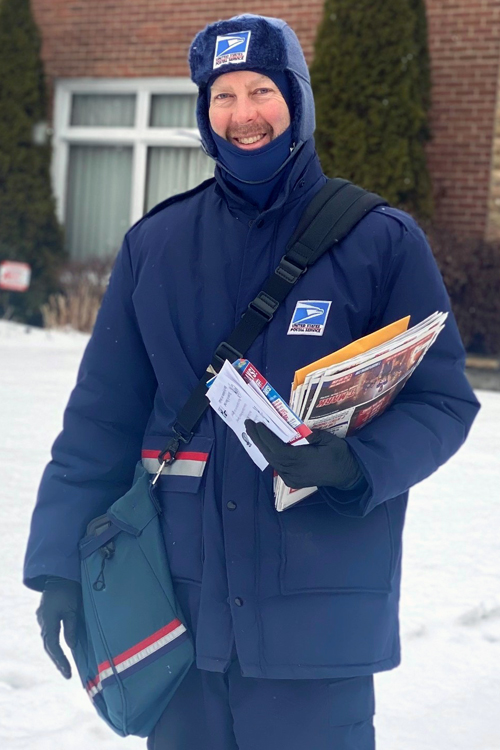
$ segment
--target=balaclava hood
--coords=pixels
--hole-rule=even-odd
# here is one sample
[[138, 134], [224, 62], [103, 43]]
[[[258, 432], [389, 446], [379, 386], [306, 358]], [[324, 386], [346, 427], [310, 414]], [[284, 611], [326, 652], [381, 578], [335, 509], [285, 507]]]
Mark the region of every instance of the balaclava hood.
[[246, 14], [223, 21], [219, 21], [209, 25], [194, 38], [189, 53], [189, 61], [192, 79], [199, 88], [197, 107], [197, 119], [203, 145], [207, 153], [213, 158], [217, 158], [217, 148], [210, 129], [208, 110], [207, 88], [218, 75], [237, 70], [255, 70], [263, 72], [272, 78], [274, 73], [286, 73], [290, 86], [293, 116], [292, 123], [292, 141], [297, 147], [311, 138], [315, 127], [314, 102], [307, 65], [298, 38], [290, 27], [282, 19]]

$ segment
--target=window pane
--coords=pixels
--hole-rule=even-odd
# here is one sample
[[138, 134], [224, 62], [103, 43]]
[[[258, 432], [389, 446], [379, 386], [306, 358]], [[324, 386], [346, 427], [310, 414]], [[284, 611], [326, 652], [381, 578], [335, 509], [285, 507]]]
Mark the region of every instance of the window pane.
[[93, 95], [74, 94], [72, 98], [71, 125], [76, 126], [133, 127], [135, 123], [135, 110], [136, 98], [135, 94], [129, 95]]
[[115, 255], [128, 228], [130, 219], [132, 164], [132, 147], [72, 145], [70, 150], [65, 231], [67, 247], [72, 258], [82, 260], [94, 257], [106, 258]]
[[193, 147], [150, 147], [148, 151], [147, 182], [146, 189], [146, 211], [161, 201], [177, 193], [182, 192], [194, 187], [204, 180], [213, 176], [215, 163], [199, 148]]
[[156, 95], [152, 96], [150, 126], [155, 127], [186, 127], [193, 128], [197, 127], [196, 116], [196, 105], [197, 95], [183, 94], [179, 95], [175, 94], [169, 95]]

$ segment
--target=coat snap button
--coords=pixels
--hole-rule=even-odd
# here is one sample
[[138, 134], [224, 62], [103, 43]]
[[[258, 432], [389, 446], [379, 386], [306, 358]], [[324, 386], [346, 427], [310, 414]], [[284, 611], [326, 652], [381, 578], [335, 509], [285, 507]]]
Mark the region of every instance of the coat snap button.
[[229, 501], [227, 504], [227, 508], [230, 510], [232, 510], [236, 509], [237, 505], [232, 501]]
[[235, 601], [235, 604], [239, 607], [243, 606], [243, 601], [240, 597], [236, 597], [234, 601]]

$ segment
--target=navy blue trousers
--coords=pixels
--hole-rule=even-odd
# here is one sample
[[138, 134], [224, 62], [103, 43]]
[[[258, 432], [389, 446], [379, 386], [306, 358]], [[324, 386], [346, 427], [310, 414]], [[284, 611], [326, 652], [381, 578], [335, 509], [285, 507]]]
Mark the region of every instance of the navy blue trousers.
[[226, 673], [209, 672], [192, 667], [146, 743], [148, 750], [305, 750], [375, 750], [375, 743], [373, 723], [374, 705], [373, 676], [343, 679], [295, 680], [279, 680], [242, 677], [238, 660], [234, 659]]

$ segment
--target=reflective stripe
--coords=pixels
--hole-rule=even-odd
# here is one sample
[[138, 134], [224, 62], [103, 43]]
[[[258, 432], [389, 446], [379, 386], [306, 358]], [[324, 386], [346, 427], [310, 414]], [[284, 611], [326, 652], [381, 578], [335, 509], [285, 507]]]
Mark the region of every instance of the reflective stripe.
[[159, 651], [182, 635], [187, 632], [185, 627], [179, 620], [175, 620], [135, 646], [113, 659], [114, 669], [110, 666], [109, 661], [104, 662], [98, 666], [99, 673], [97, 677], [87, 683], [87, 692], [90, 698], [92, 698], [103, 689], [103, 684], [107, 679], [115, 677], [115, 672], [119, 674], [124, 673], [129, 669]]
[[[127, 661], [132, 657], [142, 652], [150, 646], [156, 644], [160, 643], [159, 647], [168, 641], [163, 640], [166, 636], [170, 636], [175, 633], [174, 638], [186, 629], [179, 620], [175, 619], [165, 626], [125, 651], [113, 659], [113, 663], [117, 665]], [[101, 675], [110, 665], [109, 660], [98, 665], [98, 671]], [[180, 627], [182, 630], [178, 632]], [[168, 640], [172, 640], [171, 636]]]
[[98, 676], [93, 680], [89, 681], [86, 688], [88, 694], [91, 699], [100, 692], [103, 690], [102, 685]]
[[[208, 458], [208, 453], [189, 451], [178, 451], [176, 460], [188, 460], [201, 461], [205, 462]], [[160, 451], [154, 450], [143, 449], [141, 453], [143, 458], [158, 458]]]
[[159, 639], [128, 658], [116, 664], [116, 671], [120, 673], [124, 672], [131, 667], [144, 659], [162, 648], [167, 644], [170, 643], [181, 635], [186, 632], [186, 628], [180, 623], [176, 628]]
[[[202, 477], [208, 458], [209, 453], [201, 453], [185, 451], [180, 451], [177, 455], [177, 457], [173, 464], [165, 466], [162, 471], [162, 475], [197, 477]], [[159, 468], [158, 457], [160, 451], [146, 450], [142, 450], [142, 463], [145, 469], [151, 474], [156, 474]]]

